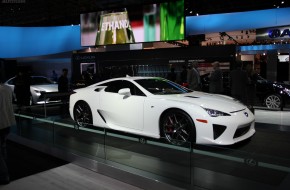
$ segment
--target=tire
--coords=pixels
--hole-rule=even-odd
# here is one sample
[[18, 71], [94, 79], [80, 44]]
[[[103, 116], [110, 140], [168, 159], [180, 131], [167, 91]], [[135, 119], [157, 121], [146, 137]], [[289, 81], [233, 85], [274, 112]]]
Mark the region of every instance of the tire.
[[163, 114], [160, 120], [160, 128], [161, 134], [170, 144], [177, 145], [183, 145], [186, 143], [195, 141], [195, 130], [194, 123], [191, 118], [188, 114], [181, 110], [174, 109], [168, 111]]
[[86, 127], [92, 124], [92, 113], [90, 107], [87, 103], [83, 101], [80, 101], [75, 104], [73, 112], [74, 116], [74, 120], [75, 120], [77, 125], [80, 127]]
[[269, 108], [280, 108], [282, 104], [282, 100], [281, 96], [280, 96], [276, 94], [271, 94], [267, 96], [266, 97], [264, 101], [266, 107]]

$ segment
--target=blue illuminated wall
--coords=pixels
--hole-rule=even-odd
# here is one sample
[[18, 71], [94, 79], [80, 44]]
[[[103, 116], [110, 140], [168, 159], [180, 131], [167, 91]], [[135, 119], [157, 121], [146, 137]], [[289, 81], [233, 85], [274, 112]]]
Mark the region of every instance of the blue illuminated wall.
[[280, 8], [278, 9], [272, 9], [255, 11], [217, 14], [198, 16], [192, 16], [186, 17], [186, 34], [187, 36], [191, 35], [204, 34], [218, 32], [222, 32], [239, 30], [263, 28], [279, 26], [288, 25], [290, 24], [290, 8]]
[[53, 54], [70, 51], [82, 49], [80, 45], [80, 26], [58, 26], [56, 27], [0, 27], [0, 58], [12, 58], [27, 57], [45, 55]]
[[[58, 26], [56, 27], [0, 27], [0, 58], [13, 58], [37, 56], [53, 54], [82, 49], [80, 42], [80, 26]], [[186, 17], [186, 35], [193, 35], [217, 32], [233, 31], [238, 30], [263, 28], [287, 25], [290, 25], [290, 8], [282, 8], [278, 9], [272, 9], [255, 11], [208, 15], [200, 16], [194, 16]]]

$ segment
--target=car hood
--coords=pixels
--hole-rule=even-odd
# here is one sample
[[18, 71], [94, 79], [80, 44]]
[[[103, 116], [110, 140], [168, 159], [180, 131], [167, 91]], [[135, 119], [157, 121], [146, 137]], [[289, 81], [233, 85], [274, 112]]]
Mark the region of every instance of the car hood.
[[168, 100], [179, 101], [197, 105], [206, 108], [215, 109], [226, 112], [233, 112], [245, 109], [246, 107], [245, 105], [234, 99], [232, 97], [221, 95], [207, 93], [195, 91], [191, 93], [182, 94], [168, 95], [157, 95], [161, 98], [167, 97], [165, 98]]
[[58, 85], [56, 84], [49, 84], [45, 85], [33, 85], [30, 87], [36, 90], [48, 92], [57, 92], [58, 90]]
[[281, 88], [285, 88], [290, 89], [290, 85], [288, 84], [276, 82], [269, 82], [269, 81], [267, 82], [271, 84], [275, 87]]

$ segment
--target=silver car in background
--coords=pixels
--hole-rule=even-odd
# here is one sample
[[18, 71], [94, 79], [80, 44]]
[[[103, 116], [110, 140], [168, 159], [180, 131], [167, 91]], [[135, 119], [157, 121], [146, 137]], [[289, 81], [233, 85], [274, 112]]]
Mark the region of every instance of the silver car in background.
[[[43, 94], [43, 93], [48, 92], [58, 92], [58, 84], [55, 82], [54, 82], [48, 78], [43, 76], [31, 76], [31, 83], [30, 90], [31, 92], [30, 105], [37, 104], [42, 104], [46, 102], [47, 103], [58, 101], [59, 100], [46, 98], [46, 100], [43, 98], [45, 98]], [[17, 101], [14, 92], [14, 83], [15, 77], [12, 78], [5, 82], [5, 85], [9, 86], [12, 89], [13, 93], [13, 97], [15, 101]]]

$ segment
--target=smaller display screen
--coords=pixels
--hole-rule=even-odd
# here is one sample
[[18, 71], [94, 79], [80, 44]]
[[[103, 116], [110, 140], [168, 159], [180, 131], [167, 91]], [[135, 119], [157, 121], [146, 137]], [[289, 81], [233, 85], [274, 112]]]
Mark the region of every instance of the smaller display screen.
[[110, 10], [88, 13], [80, 14], [81, 26], [81, 46], [93, 46], [115, 44], [137, 43], [144, 42], [164, 41], [183, 40], [184, 38], [184, 0], [177, 0], [158, 4], [151, 4], [133, 7], [114, 9], [116, 10]]

